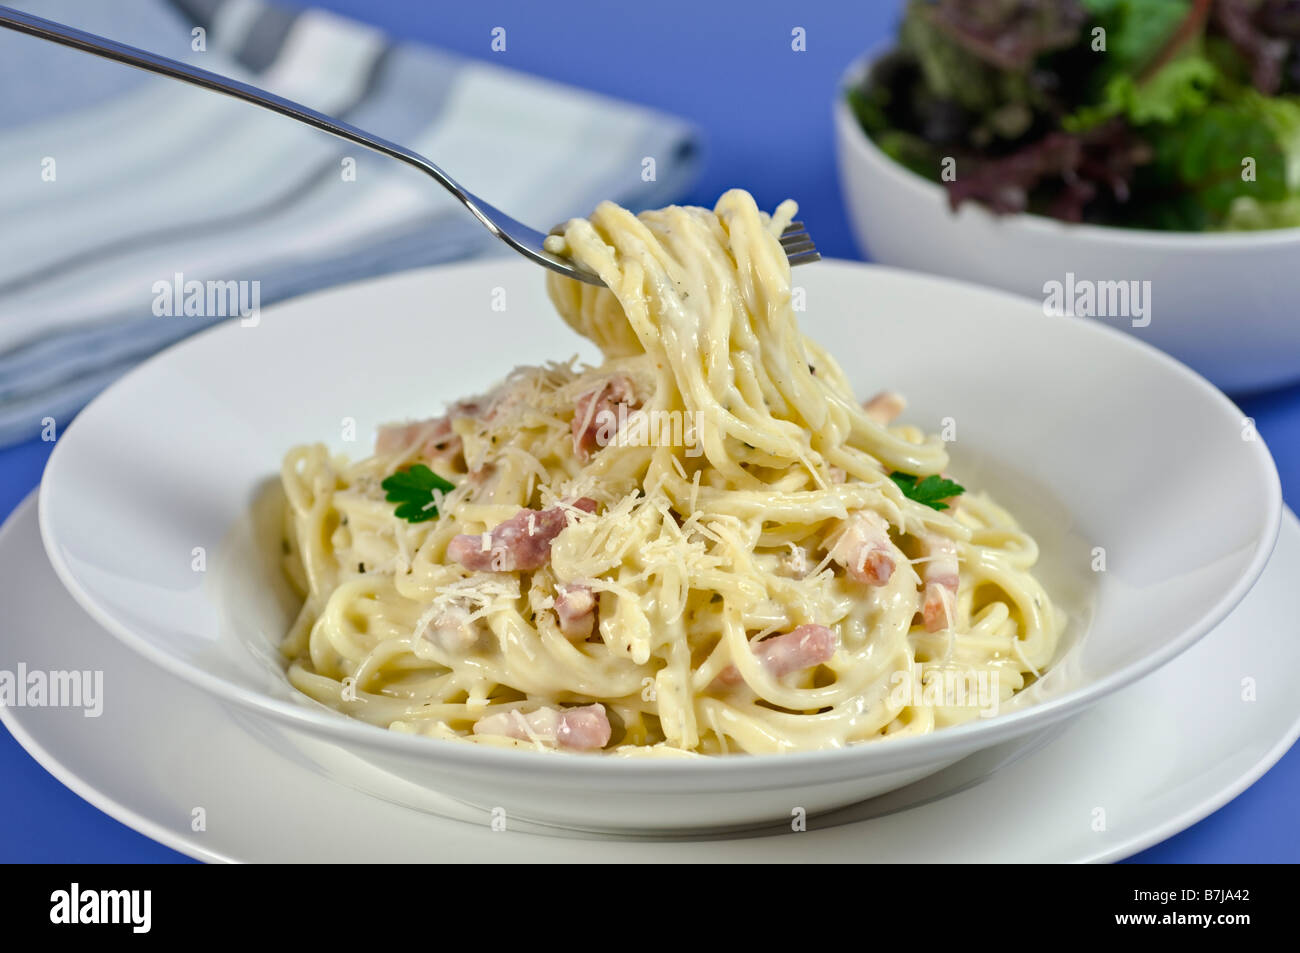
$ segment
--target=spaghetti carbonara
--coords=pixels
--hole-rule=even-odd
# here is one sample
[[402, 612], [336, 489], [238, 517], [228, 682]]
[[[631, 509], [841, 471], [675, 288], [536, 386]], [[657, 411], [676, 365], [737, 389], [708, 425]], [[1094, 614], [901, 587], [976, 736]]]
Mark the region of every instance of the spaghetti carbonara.
[[747, 193], [733, 189], [710, 210], [676, 206], [635, 215], [608, 202], [552, 239], [553, 248], [601, 275], [605, 288], [550, 274], [548, 291], [562, 318], [604, 352], [599, 367], [562, 363], [519, 368], [491, 392], [454, 404], [443, 416], [380, 428], [373, 456], [352, 463], [315, 444], [294, 448], [284, 462], [287, 570], [305, 602], [283, 645], [294, 686], [332, 708], [392, 730], [491, 745], [638, 755], [757, 753], [827, 748], [932, 730], [988, 713], [1035, 679], [1053, 657], [1064, 619], [1031, 573], [1038, 549], [1004, 509], [955, 481], [941, 440], [896, 422], [905, 404], [891, 391], [860, 404], [832, 357], [799, 333], [792, 308], [790, 267], [777, 237], [795, 214], [791, 201], [766, 216]]

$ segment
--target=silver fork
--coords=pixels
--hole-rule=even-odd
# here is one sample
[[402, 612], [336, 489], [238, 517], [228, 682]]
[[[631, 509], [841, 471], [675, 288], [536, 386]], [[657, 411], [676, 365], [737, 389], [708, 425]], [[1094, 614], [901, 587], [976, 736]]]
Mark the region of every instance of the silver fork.
[[[467, 190], [434, 163], [411, 150], [312, 109], [240, 81], [58, 23], [0, 6], [0, 26], [234, 97], [291, 118], [410, 165], [432, 177], [460, 201], [491, 233], [528, 259], [572, 278], [598, 286], [604, 283], [596, 274], [544, 249], [547, 235], [515, 220]], [[780, 241], [793, 266], [821, 258], [802, 223], [795, 222], [783, 232]]]

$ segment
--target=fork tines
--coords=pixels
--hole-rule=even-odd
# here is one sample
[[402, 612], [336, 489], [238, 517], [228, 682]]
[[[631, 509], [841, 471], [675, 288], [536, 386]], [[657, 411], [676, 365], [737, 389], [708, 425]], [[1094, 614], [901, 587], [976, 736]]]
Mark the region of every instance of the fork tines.
[[804, 223], [795, 221], [786, 227], [779, 239], [790, 263], [793, 266], [820, 260], [821, 257], [808, 233]]

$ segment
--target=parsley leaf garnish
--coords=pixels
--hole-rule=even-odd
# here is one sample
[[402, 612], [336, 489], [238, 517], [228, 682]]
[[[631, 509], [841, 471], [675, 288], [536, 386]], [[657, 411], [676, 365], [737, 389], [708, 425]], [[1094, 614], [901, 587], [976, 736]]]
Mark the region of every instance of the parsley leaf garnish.
[[965, 488], [953, 481], [936, 475], [931, 475], [921, 479], [914, 475], [896, 471], [889, 474], [891, 478], [908, 498], [940, 511], [947, 509], [949, 504], [940, 501], [965, 493]]
[[435, 491], [444, 494], [454, 489], [454, 485], [436, 474], [423, 464], [415, 464], [405, 470], [399, 470], [381, 482], [381, 486], [386, 492], [386, 501], [399, 504], [394, 515], [411, 523], [425, 522], [439, 516], [436, 504]]

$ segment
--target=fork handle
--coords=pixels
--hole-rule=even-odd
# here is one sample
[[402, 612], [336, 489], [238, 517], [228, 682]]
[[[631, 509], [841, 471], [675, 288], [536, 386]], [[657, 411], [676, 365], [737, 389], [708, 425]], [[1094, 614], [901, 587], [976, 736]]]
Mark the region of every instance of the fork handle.
[[480, 209], [480, 205], [495, 211], [467, 192], [437, 165], [411, 150], [303, 105], [242, 82], [185, 63], [0, 5], [0, 26], [144, 70], [166, 76], [247, 102], [288, 117], [369, 149], [407, 163], [428, 174], [454, 195], [492, 232], [499, 235], [497, 225]]

